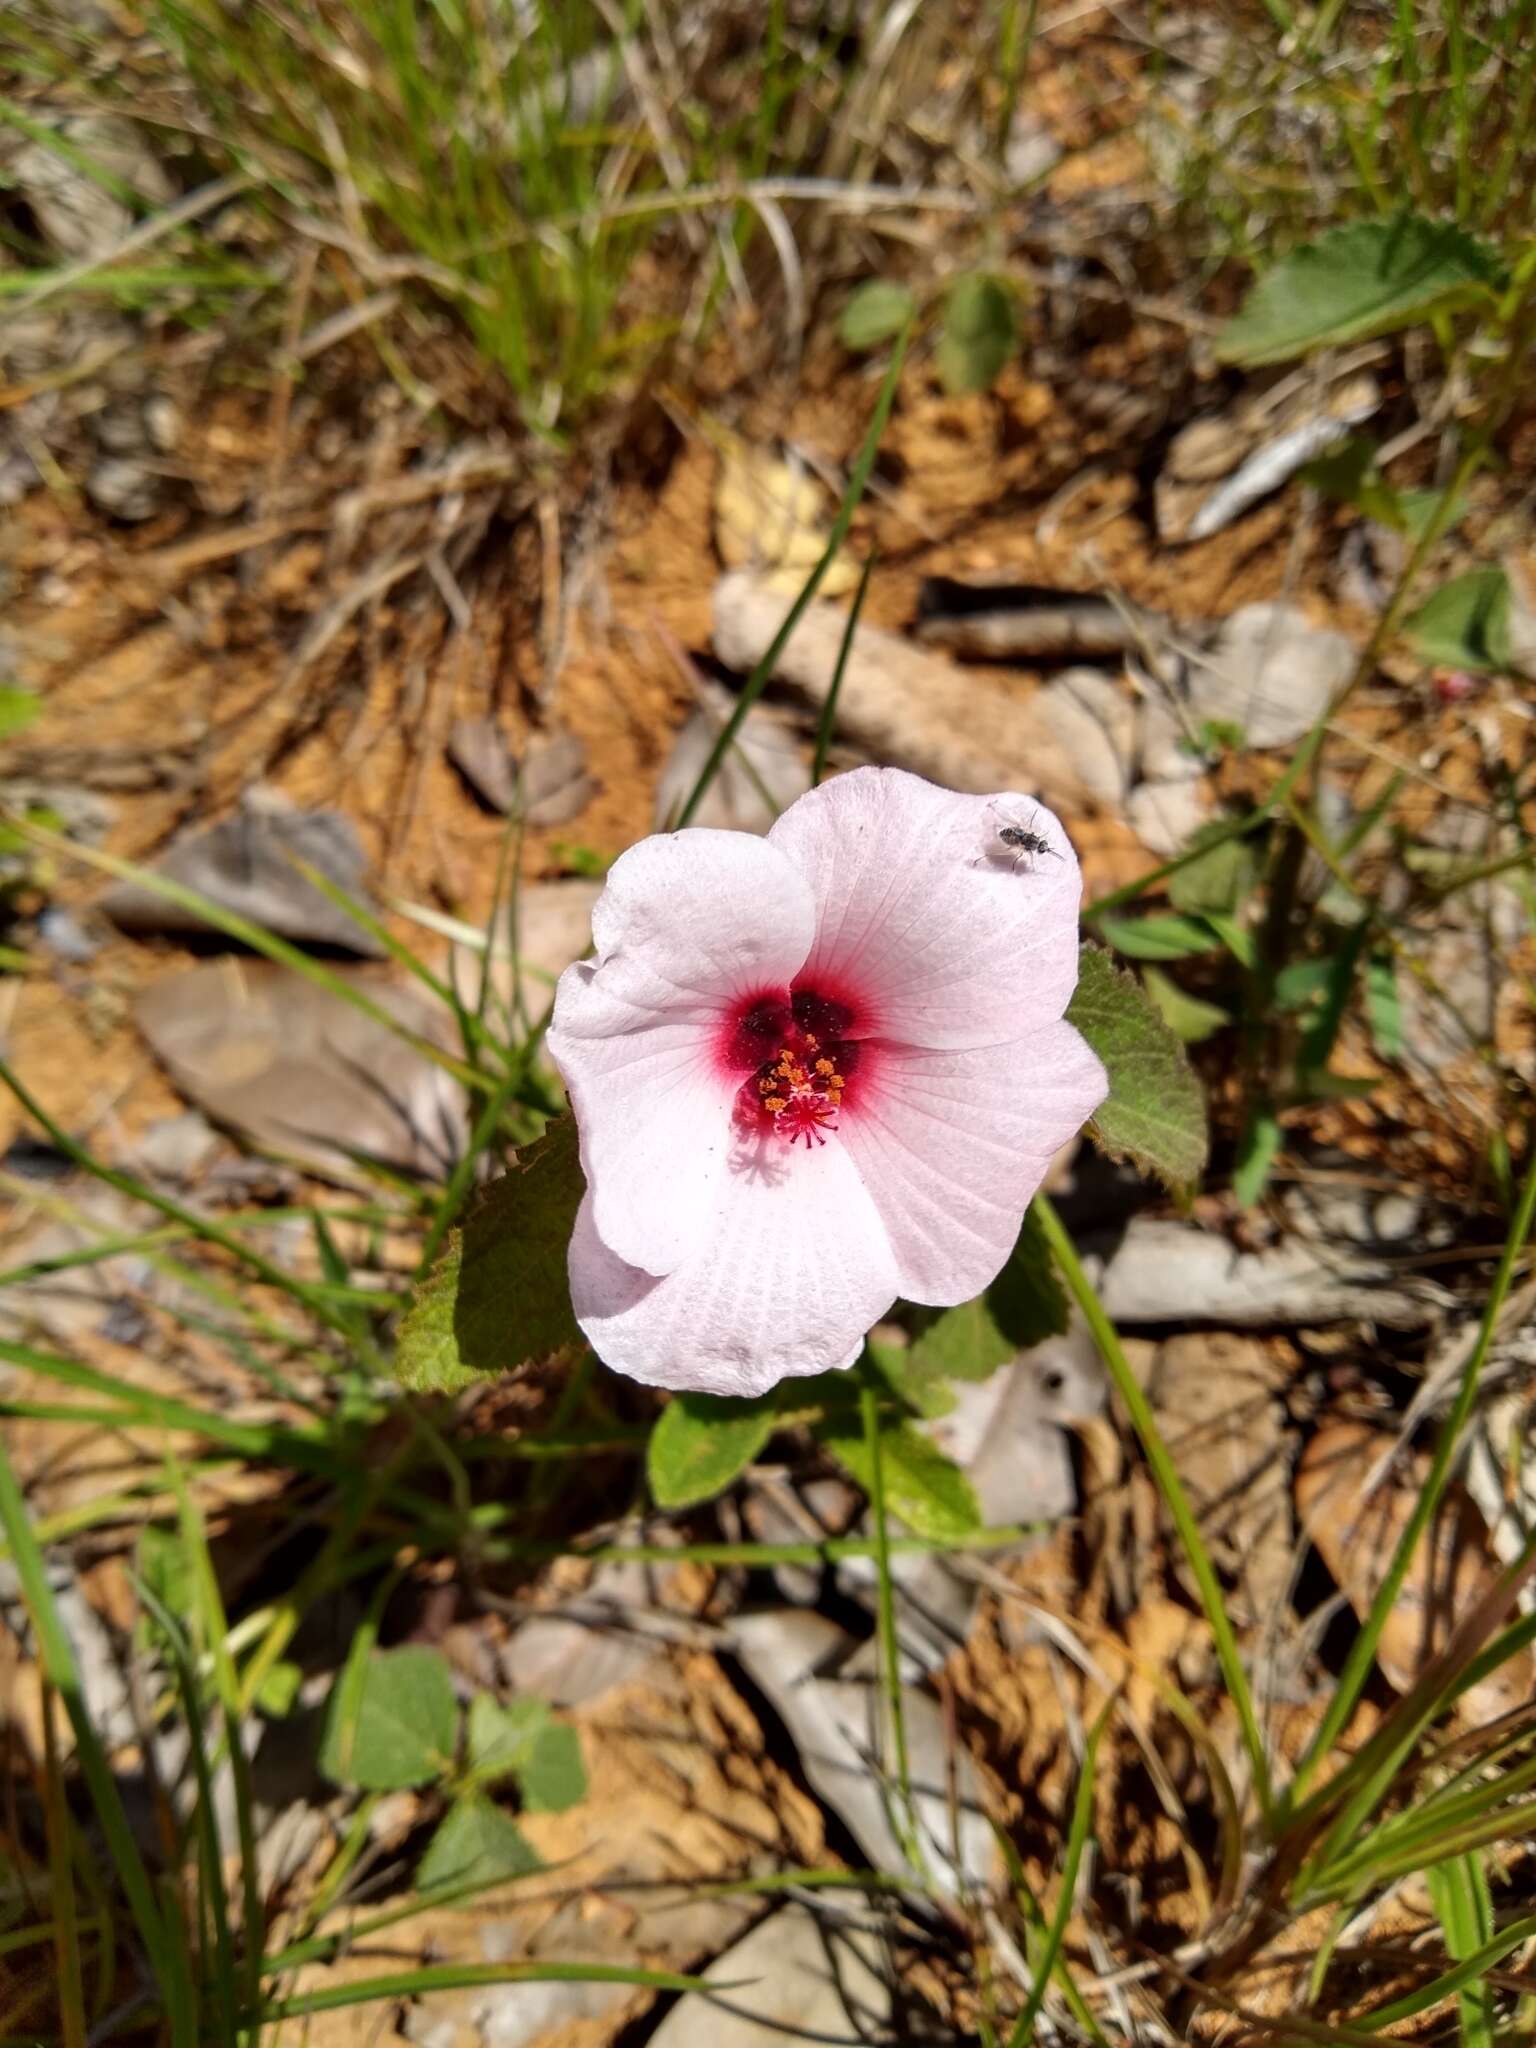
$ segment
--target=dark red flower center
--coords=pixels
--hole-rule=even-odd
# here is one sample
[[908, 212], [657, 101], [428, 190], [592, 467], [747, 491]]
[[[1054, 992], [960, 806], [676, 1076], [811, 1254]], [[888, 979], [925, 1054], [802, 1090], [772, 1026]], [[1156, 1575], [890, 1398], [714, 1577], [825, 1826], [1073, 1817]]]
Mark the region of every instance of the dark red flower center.
[[842, 1036], [856, 1021], [852, 1006], [815, 990], [797, 989], [787, 997], [767, 992], [744, 1002], [728, 1023], [721, 1050], [722, 1061], [735, 1072], [751, 1069], [738, 1090], [734, 1120], [742, 1135], [777, 1135], [791, 1145], [803, 1140], [807, 1149], [824, 1144], [828, 1133], [836, 1130], [862, 1050], [859, 1040]]

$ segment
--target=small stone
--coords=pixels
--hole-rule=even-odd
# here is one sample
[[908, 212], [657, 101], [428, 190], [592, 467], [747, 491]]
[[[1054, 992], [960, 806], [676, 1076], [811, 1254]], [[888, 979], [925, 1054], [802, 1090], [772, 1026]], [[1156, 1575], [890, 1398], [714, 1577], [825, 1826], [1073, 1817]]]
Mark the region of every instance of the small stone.
[[196, 1111], [186, 1111], [181, 1114], [157, 1120], [148, 1127], [136, 1150], [136, 1162], [140, 1170], [157, 1178], [182, 1182], [190, 1181], [210, 1162], [221, 1145], [219, 1135], [208, 1121]]
[[150, 445], [157, 453], [166, 454], [173, 452], [180, 442], [182, 431], [182, 420], [180, 410], [175, 401], [164, 393], [152, 393], [143, 401], [142, 414], [145, 431]]
[[68, 964], [79, 965], [91, 960], [100, 949], [99, 944], [85, 929], [73, 912], [60, 906], [50, 905], [39, 915], [37, 929], [38, 939], [47, 950]]
[[447, 743], [448, 757], [467, 781], [475, 795], [492, 810], [504, 816], [511, 812], [516, 797], [516, 773], [510, 746], [498, 721], [488, 717], [457, 719], [450, 731]]
[[1266, 749], [1288, 745], [1306, 734], [1351, 674], [1357, 657], [1352, 642], [1341, 633], [1312, 626], [1302, 613], [1289, 604], [1265, 602], [1247, 605], [1223, 622], [1210, 653], [1191, 664], [1189, 680], [1191, 712], [1196, 724], [1209, 720], [1239, 726], [1250, 748]]
[[1212, 806], [1199, 780], [1183, 780], [1172, 782], [1146, 782], [1132, 792], [1125, 806], [1125, 817], [1143, 846], [1160, 859], [1172, 858], [1185, 846], [1195, 831], [1212, 817]]
[[[65, 259], [93, 259], [109, 255], [133, 226], [133, 212], [111, 187], [115, 184], [130, 186], [140, 198], [153, 204], [167, 204], [174, 194], [165, 172], [148, 148], [142, 129], [121, 115], [93, 113], [57, 119], [51, 124], [63, 150], [41, 140], [29, 141], [10, 159], [9, 181], [24, 197], [46, 241]], [[92, 170], [82, 168], [81, 158], [88, 160]]]
[[1422, 1215], [1422, 1206], [1416, 1199], [1405, 1194], [1394, 1194], [1382, 1197], [1375, 1205], [1372, 1214], [1372, 1222], [1377, 1239], [1384, 1243], [1403, 1241], [1414, 1236], [1419, 1231]]
[[1204, 772], [1204, 764], [1192, 740], [1192, 721], [1183, 717], [1161, 696], [1147, 696], [1140, 706], [1138, 746], [1141, 775], [1148, 783], [1168, 783], [1195, 780]]
[[160, 509], [163, 492], [163, 479], [143, 462], [131, 457], [106, 456], [93, 465], [86, 482], [86, 494], [97, 508], [112, 517], [131, 523], [139, 523], [153, 517]]
[[653, 2048], [781, 2048], [791, 2041], [876, 2041], [886, 2037], [893, 1993], [882, 1963], [881, 1946], [871, 1933], [843, 1926], [796, 1900], [774, 1911], [707, 1966], [705, 1980], [729, 1988], [729, 2017], [710, 1999], [690, 1996], [677, 2001], [650, 2039]]
[[1004, 168], [1009, 181], [1016, 188], [1036, 183], [1047, 175], [1061, 159], [1064, 151], [1039, 116], [1021, 104], [1010, 129], [1004, 152]]
[[[804, 793], [809, 783], [809, 755], [790, 724], [762, 706], [751, 708], [691, 822], [693, 826], [766, 833], [778, 815]], [[735, 703], [726, 691], [709, 684], [703, 701], [680, 730], [657, 785], [653, 813], [656, 829], [669, 830], [687, 800]]]
[[521, 767], [521, 791], [527, 822], [538, 829], [569, 823], [582, 813], [601, 786], [587, 771], [585, 745], [574, 733], [562, 731], [532, 741], [526, 748]]
[[1090, 797], [1115, 810], [1123, 804], [1129, 784], [1136, 732], [1136, 705], [1099, 669], [1071, 668], [1053, 680], [1040, 695], [1035, 706], [1047, 730], [1073, 761], [1079, 780]]

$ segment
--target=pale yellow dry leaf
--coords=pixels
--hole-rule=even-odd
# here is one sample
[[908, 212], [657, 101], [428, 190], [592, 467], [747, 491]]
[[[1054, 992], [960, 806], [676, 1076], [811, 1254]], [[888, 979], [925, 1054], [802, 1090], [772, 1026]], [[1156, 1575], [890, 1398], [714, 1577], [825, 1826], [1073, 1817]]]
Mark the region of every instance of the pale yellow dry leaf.
[[[723, 448], [713, 499], [714, 533], [720, 555], [727, 568], [753, 567], [776, 590], [796, 595], [825, 550], [830, 522], [828, 495], [816, 477], [767, 451], [735, 442]], [[819, 590], [831, 598], [851, 591], [858, 582], [859, 568], [843, 549], [829, 566]]]

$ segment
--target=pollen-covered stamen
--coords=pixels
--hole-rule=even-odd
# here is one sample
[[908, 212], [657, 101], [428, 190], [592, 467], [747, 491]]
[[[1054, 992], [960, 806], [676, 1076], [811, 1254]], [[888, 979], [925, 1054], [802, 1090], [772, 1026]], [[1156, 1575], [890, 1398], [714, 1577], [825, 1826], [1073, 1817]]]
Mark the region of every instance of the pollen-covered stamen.
[[827, 1132], [836, 1130], [846, 1082], [835, 1060], [824, 1053], [814, 1034], [792, 1027], [779, 1046], [777, 1057], [760, 1070], [751, 1089], [743, 1089], [738, 1115], [770, 1124], [775, 1134], [792, 1144], [803, 1139], [807, 1147], [824, 1144]]

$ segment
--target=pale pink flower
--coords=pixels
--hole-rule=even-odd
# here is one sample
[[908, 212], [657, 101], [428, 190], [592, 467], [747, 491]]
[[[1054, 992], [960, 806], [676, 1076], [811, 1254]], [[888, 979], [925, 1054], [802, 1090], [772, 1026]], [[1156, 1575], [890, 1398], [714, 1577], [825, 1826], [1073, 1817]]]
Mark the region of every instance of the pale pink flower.
[[595, 958], [568, 968], [559, 982], [548, 1046], [572, 1099], [587, 1185], [568, 1256], [574, 1312], [599, 1357], [649, 1385], [733, 1395], [758, 1395], [783, 1378], [852, 1365], [867, 1330], [900, 1296], [919, 1304], [952, 1305], [981, 1293], [1003, 1265], [1051, 1159], [1106, 1095], [1104, 1069], [1063, 1013], [1077, 979], [1080, 868], [1058, 820], [1027, 797], [957, 795], [897, 769], [865, 768], [839, 777], [799, 799], [763, 838], [701, 828], [647, 838], [616, 861], [593, 916]]

